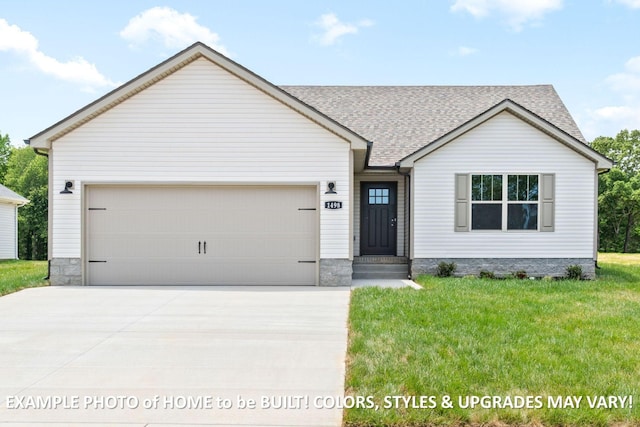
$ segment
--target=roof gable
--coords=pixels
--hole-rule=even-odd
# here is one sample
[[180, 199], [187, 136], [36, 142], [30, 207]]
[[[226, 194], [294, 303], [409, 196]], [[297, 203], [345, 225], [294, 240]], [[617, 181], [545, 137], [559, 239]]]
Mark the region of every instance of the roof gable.
[[364, 157], [368, 144], [366, 140], [351, 130], [277, 87], [245, 68], [215, 51], [202, 43], [198, 42], [135, 78], [34, 136], [30, 140], [30, 144], [33, 148], [50, 149], [52, 142], [157, 82], [199, 58], [204, 58], [211, 61], [222, 68], [277, 100], [340, 137], [351, 144], [353, 149], [359, 151], [358, 155], [364, 164]]
[[521, 120], [547, 134], [559, 142], [587, 158], [595, 163], [598, 170], [609, 170], [613, 165], [612, 161], [599, 153], [584, 143], [553, 124], [549, 122], [510, 99], [506, 99], [444, 135], [431, 143], [400, 160], [397, 164], [402, 168], [411, 168], [415, 162], [441, 147], [453, 141], [462, 135], [503, 112], [507, 112], [515, 116]]

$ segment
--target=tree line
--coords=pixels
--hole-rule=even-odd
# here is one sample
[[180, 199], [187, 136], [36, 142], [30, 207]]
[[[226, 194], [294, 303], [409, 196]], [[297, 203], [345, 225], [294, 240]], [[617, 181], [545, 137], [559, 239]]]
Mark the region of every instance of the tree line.
[[[599, 176], [599, 250], [606, 252], [640, 252], [640, 130], [622, 130], [614, 137], [598, 137], [590, 143], [592, 147], [615, 162], [614, 167], [610, 171]], [[30, 147], [18, 148], [12, 146], [8, 135], [0, 135], [0, 183], [30, 200], [29, 204], [19, 209], [19, 242], [19, 258], [30, 260], [43, 260], [47, 258], [48, 196], [48, 159], [35, 153]]]
[[0, 183], [29, 200], [28, 204], [18, 209], [18, 255], [20, 259], [31, 260], [47, 260], [48, 195], [48, 158], [36, 154], [30, 147], [18, 148], [12, 146], [8, 135], [0, 134]]
[[640, 252], [640, 130], [623, 130], [614, 137], [598, 137], [590, 144], [593, 148], [614, 161], [614, 167], [607, 173], [599, 175], [599, 250], [606, 252]]

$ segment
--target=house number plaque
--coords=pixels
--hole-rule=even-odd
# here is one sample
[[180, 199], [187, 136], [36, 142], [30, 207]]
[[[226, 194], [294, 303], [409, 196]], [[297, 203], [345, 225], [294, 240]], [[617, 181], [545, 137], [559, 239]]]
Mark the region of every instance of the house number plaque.
[[342, 202], [340, 201], [326, 201], [325, 204], [325, 209], [341, 209], [342, 207]]

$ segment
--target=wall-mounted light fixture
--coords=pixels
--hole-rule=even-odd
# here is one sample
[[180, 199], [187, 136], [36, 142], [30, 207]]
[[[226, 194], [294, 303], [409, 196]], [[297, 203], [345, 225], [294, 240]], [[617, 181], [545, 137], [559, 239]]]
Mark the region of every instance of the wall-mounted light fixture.
[[337, 194], [337, 192], [335, 190], [336, 185], [335, 181], [331, 181], [327, 182], [327, 192], [326, 190], [325, 194]]
[[74, 182], [72, 181], [65, 181], [65, 186], [63, 190], [59, 192], [61, 193], [59, 194], [70, 194], [74, 193], [70, 190], [74, 188]]

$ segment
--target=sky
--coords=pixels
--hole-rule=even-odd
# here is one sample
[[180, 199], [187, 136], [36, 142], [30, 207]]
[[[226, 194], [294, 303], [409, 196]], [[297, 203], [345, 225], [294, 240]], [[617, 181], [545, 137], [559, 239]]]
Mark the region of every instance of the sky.
[[223, 0], [113, 0], [106, 2], [59, 0], [0, 0], [0, 134], [8, 134], [15, 146], [24, 146], [22, 142], [197, 41], [203, 42], [276, 85], [490, 85], [553, 84], [589, 142], [597, 136], [614, 136], [622, 129], [640, 129], [640, 0], [334, 0], [271, 0], [267, 1]]

